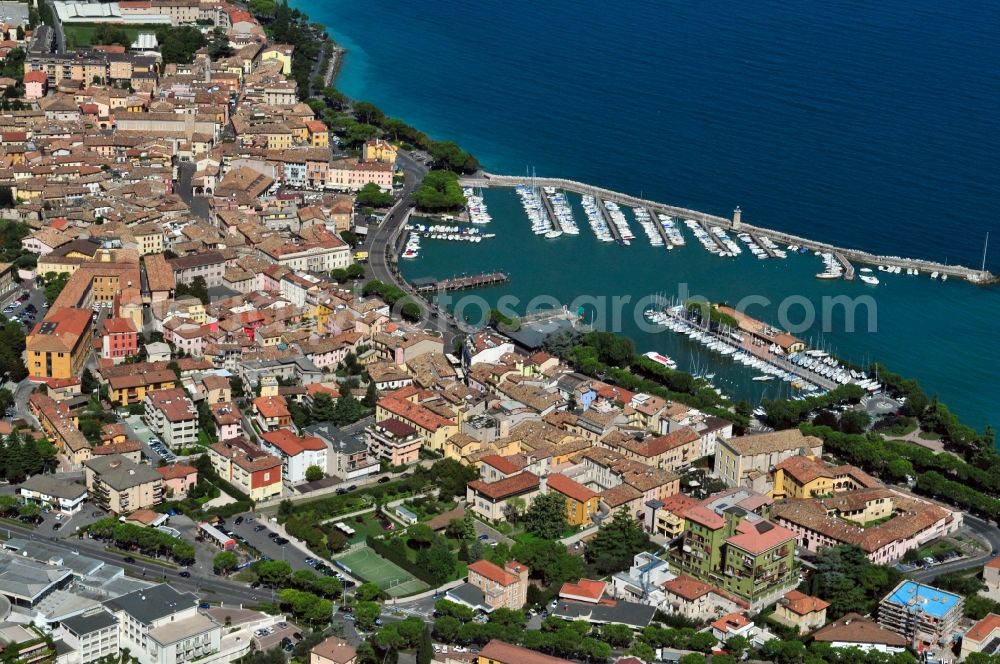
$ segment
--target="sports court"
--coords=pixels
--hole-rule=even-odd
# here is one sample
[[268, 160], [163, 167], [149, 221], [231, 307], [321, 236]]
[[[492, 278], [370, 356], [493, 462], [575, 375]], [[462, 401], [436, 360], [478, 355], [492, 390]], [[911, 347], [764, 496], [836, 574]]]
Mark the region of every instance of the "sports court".
[[368, 547], [363, 547], [335, 559], [337, 563], [353, 576], [375, 584], [391, 596], [396, 597], [406, 596], [427, 590], [430, 586], [412, 575], [395, 564], [383, 558]]

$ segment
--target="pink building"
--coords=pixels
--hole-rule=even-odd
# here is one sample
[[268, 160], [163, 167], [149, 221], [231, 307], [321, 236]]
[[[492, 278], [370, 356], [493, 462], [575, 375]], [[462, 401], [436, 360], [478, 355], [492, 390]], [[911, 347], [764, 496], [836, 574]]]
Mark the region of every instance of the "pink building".
[[138, 354], [138, 332], [133, 321], [129, 318], [110, 318], [105, 320], [102, 327], [101, 350], [101, 358], [113, 360], [117, 364], [128, 358]]
[[215, 422], [217, 430], [217, 436], [220, 441], [226, 441], [242, 436], [241, 413], [233, 402], [223, 402], [210, 405], [213, 418]]
[[33, 71], [25, 74], [23, 80], [25, 87], [25, 97], [28, 99], [39, 99], [45, 96], [48, 84], [48, 78], [46, 73], [41, 71]]
[[170, 465], [157, 468], [157, 471], [164, 480], [164, 487], [173, 498], [176, 499], [187, 497], [188, 490], [197, 484], [198, 475], [197, 469], [192, 466], [177, 463], [177, 464]]

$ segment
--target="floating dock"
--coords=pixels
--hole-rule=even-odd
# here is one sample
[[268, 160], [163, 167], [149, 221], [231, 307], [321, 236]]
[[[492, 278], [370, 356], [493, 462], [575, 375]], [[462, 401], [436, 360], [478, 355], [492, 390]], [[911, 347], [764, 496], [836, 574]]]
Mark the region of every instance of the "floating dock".
[[498, 271], [471, 275], [463, 275], [441, 280], [427, 279], [417, 279], [412, 282], [416, 293], [430, 293], [477, 288], [500, 285], [509, 281], [510, 276], [507, 272]]
[[762, 242], [760, 238], [763, 237], [760, 233], [749, 233], [754, 242], [766, 253], [769, 258], [778, 258], [778, 255], [766, 244]]
[[669, 251], [674, 247], [671, 240], [658, 216], [654, 211], [644, 208], [650, 215], [651, 219], [664, 243], [665, 249]]
[[[876, 266], [881, 265], [907, 269], [914, 268], [923, 273], [935, 272], [962, 279], [978, 285], [996, 284], [1000, 279], [989, 271], [970, 268], [959, 265], [949, 265], [933, 261], [892, 256], [884, 256], [853, 249], [848, 249], [782, 232], [745, 223], [722, 217], [641, 198], [567, 179], [496, 175], [487, 173], [479, 177], [468, 177], [460, 180], [461, 186], [482, 187], [513, 187], [519, 184], [533, 183], [542, 187], [549, 186], [583, 195], [594, 196], [602, 208], [605, 199], [630, 207], [644, 207], [652, 213], [662, 213], [675, 218], [690, 219], [727, 229], [767, 235], [775, 242], [798, 245], [814, 251], [838, 254], [848, 261]], [[603, 211], [614, 238], [620, 239], [620, 234]]]
[[843, 253], [839, 252], [835, 252], [834, 256], [842, 266], [845, 280], [853, 280], [855, 277], [855, 270], [853, 265]]
[[621, 233], [617, 226], [611, 218], [610, 212], [607, 208], [603, 199], [595, 196], [595, 201], [599, 209], [603, 219], [607, 226], [612, 236], [617, 243], [621, 244], [623, 240]]
[[731, 249], [711, 230], [711, 226], [717, 224], [711, 224], [705, 220], [698, 220], [701, 226], [718, 248], [722, 252], [727, 256]]
[[546, 193], [543, 188], [540, 195], [543, 205], [553, 230], [562, 231], [562, 227], [554, 211], [554, 209], [547, 192]]

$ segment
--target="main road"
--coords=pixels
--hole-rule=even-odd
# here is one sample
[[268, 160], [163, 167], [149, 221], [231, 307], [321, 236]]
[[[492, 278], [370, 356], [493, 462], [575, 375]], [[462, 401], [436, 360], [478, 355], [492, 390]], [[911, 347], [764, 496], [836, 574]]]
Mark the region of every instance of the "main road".
[[910, 573], [909, 577], [916, 581], [927, 582], [942, 574], [959, 571], [982, 566], [1000, 552], [1000, 530], [994, 523], [966, 514], [963, 519], [965, 527], [974, 534], [982, 538], [990, 547], [981, 555], [962, 558], [955, 561], [933, 566]]
[[235, 602], [246, 604], [256, 604], [262, 601], [270, 601], [270, 590], [254, 589], [246, 585], [226, 580], [214, 575], [211, 570], [204, 570], [194, 567], [187, 569], [191, 576], [186, 578], [179, 575], [180, 570], [137, 559], [134, 563], [125, 563], [124, 556], [108, 550], [98, 541], [84, 538], [60, 540], [43, 536], [36, 531], [4, 521], [0, 529], [8, 538], [15, 537], [36, 541], [71, 552], [75, 551], [108, 564], [124, 567], [131, 577], [152, 582], [162, 580], [179, 590], [188, 590], [204, 601]]
[[[405, 152], [400, 152], [396, 160], [405, 177], [404, 183], [396, 202], [389, 210], [380, 224], [369, 232], [364, 248], [369, 252], [367, 276], [394, 285], [411, 292], [408, 286], [394, 268], [391, 261], [398, 255], [401, 227], [407, 218], [414, 203], [412, 194], [429, 170], [425, 164]], [[441, 333], [446, 351], [450, 352], [455, 339], [463, 335], [456, 322], [448, 312], [438, 310], [432, 313], [426, 303], [421, 302], [423, 317], [421, 321], [425, 328], [430, 328]]]

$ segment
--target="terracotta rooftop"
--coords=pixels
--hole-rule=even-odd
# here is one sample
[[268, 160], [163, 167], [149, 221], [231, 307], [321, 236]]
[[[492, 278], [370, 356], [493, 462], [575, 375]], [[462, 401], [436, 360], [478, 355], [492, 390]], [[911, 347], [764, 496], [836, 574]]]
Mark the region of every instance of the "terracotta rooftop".
[[494, 501], [502, 500], [537, 489], [539, 485], [539, 478], [532, 473], [526, 471], [492, 483], [487, 483], [480, 480], [475, 480], [468, 483], [468, 487], [472, 489], [477, 493], [485, 496]]
[[788, 609], [799, 615], [806, 615], [813, 612], [821, 611], [829, 607], [829, 603], [817, 597], [807, 595], [797, 590], [791, 590], [783, 596], [784, 602]]
[[547, 484], [548, 488], [583, 504], [599, 495], [587, 487], [560, 473], [554, 473], [547, 476]]

